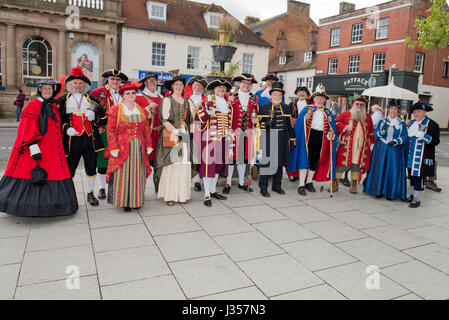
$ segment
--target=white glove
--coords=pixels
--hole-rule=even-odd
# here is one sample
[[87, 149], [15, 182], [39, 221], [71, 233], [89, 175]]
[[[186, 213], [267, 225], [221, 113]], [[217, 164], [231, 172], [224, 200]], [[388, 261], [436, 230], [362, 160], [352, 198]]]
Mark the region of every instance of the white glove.
[[154, 151], [152, 150], [154, 149], [150, 148], [148, 149], [147, 150], [147, 154], [149, 155]]
[[75, 136], [79, 134], [73, 127], [71, 127], [67, 129], [67, 135], [71, 137]]
[[425, 133], [422, 131], [418, 131], [415, 133], [415, 137], [420, 140], [424, 138]]
[[206, 107], [206, 112], [211, 116], [215, 114], [215, 109], [214, 108], [210, 110], [207, 108]]
[[118, 151], [112, 151], [110, 152], [111, 156], [114, 156], [112, 157], [117, 158], [119, 153]]
[[91, 122], [95, 120], [95, 112], [94, 112], [91, 110], [87, 110], [85, 113], [86, 118], [90, 121], [91, 121]]

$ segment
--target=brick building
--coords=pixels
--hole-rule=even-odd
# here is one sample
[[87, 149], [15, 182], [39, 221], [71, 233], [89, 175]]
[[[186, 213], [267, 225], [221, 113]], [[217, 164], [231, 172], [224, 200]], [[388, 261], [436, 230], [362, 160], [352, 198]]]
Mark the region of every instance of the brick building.
[[247, 17], [244, 22], [252, 31], [258, 34], [266, 41], [272, 45], [269, 58], [268, 72], [277, 74], [284, 83], [286, 92], [287, 102], [295, 100], [294, 90], [300, 85], [309, 87], [312, 91], [313, 81], [313, 76], [315, 73], [316, 30], [317, 26], [310, 17], [310, 4], [289, 0], [287, 2], [287, 12], [262, 21], [253, 17]]
[[[442, 128], [448, 128], [449, 110], [449, 82], [448, 75], [449, 59], [449, 48], [438, 48], [427, 50], [419, 47], [409, 48], [405, 40], [409, 35], [413, 41], [418, 35], [414, 24], [416, 19], [420, 18], [424, 19], [430, 14], [425, 11], [431, 6], [431, 0], [395, 0], [372, 7], [356, 10], [353, 4], [344, 2], [340, 3], [340, 11], [338, 15], [319, 20], [319, 27], [316, 75], [314, 79], [315, 86], [321, 83], [326, 87], [326, 91], [332, 95], [332, 100], [342, 109], [347, 107], [349, 97], [356, 93], [361, 93], [370, 86], [382, 86], [388, 83], [390, 67], [396, 85], [418, 93], [422, 101], [433, 105], [435, 110], [432, 114], [433, 118], [438, 121]], [[405, 101], [404, 109], [408, 108]]]

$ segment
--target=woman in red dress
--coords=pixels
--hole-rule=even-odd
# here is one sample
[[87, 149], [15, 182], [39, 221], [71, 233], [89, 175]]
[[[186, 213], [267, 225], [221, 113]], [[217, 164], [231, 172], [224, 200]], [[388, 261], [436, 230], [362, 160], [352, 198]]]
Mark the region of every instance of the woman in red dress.
[[58, 108], [55, 103], [54, 98], [61, 88], [59, 84], [52, 80], [43, 80], [38, 82], [37, 98], [31, 101], [22, 112], [21, 121], [19, 125], [16, 140], [4, 176], [0, 182], [0, 211], [19, 216], [32, 217], [49, 217], [71, 215], [76, 214], [78, 207], [76, 193], [64, 153]]

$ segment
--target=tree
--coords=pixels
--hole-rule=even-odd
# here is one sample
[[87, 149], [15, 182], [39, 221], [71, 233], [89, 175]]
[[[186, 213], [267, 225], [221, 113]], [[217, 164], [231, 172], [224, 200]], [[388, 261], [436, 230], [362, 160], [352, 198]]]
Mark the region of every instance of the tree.
[[429, 12], [431, 15], [425, 19], [420, 18], [416, 19], [415, 24], [417, 28], [419, 37], [416, 41], [412, 41], [410, 37], [407, 37], [406, 41], [411, 48], [418, 46], [425, 49], [429, 49], [437, 46], [441, 48], [447, 47], [449, 44], [449, 14], [448, 5], [445, 0], [431, 0], [433, 4], [426, 12]]

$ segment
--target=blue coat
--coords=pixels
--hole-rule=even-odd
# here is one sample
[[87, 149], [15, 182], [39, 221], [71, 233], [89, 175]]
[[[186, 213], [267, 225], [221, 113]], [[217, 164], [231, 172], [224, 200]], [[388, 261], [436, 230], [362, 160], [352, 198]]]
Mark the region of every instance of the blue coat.
[[[262, 94], [265, 89], [265, 88], [256, 92], [256, 96], [257, 96], [259, 100], [258, 101], [258, 106], [260, 107], [269, 103], [271, 103], [271, 100], [267, 98], [263, 97], [261, 97]], [[285, 103], [284, 97], [282, 97], [282, 103]]]
[[[392, 126], [388, 118], [379, 121], [374, 135], [376, 139], [371, 158], [371, 167], [367, 175], [363, 192], [369, 194], [376, 196], [385, 196], [392, 199], [400, 199], [405, 200], [407, 196], [406, 163], [407, 137], [408, 139], [407, 129], [405, 121], [399, 118], [400, 123], [399, 128]], [[397, 142], [395, 146], [388, 145], [389, 140], [388, 137], [389, 131], [393, 142]], [[386, 122], [386, 130], [383, 129]]]

